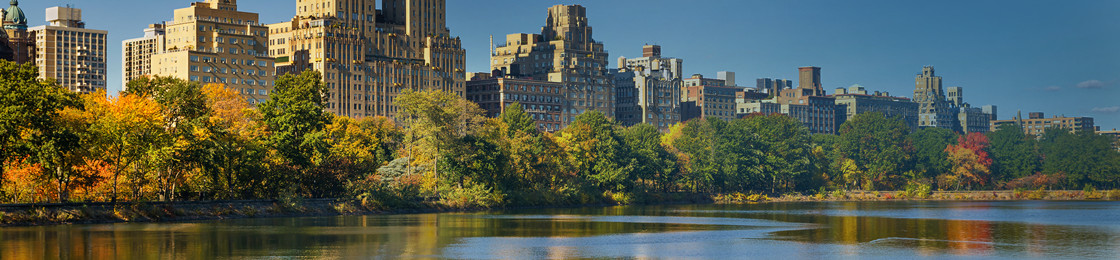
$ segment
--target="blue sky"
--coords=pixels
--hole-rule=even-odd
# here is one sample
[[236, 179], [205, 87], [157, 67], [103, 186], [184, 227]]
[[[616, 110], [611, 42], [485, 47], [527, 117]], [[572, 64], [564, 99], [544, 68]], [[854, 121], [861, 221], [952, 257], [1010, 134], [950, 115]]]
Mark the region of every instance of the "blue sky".
[[[735, 71], [741, 85], [753, 86], [753, 79], [763, 77], [796, 79], [797, 66], [821, 66], [823, 84], [827, 90], [856, 84], [900, 96], [913, 96], [914, 77], [925, 65], [934, 65], [947, 86], [964, 87], [966, 101], [976, 106], [991, 104], [998, 105], [1001, 119], [1011, 118], [1017, 110], [1045, 112], [1049, 115], [1091, 116], [1106, 130], [1120, 127], [1120, 1], [1075, 0], [1061, 1], [982, 1], [966, 0], [930, 1], [859, 0], [851, 1], [812, 0], [776, 1], [710, 0], [673, 1], [661, 0], [561, 1], [520, 0], [448, 0], [448, 23], [453, 35], [461, 37], [468, 52], [467, 66], [470, 71], [487, 71], [489, 35], [501, 40], [509, 33], [539, 33], [549, 6], [557, 4], [580, 4], [586, 6], [596, 40], [605, 42], [612, 63], [618, 56], [637, 57], [643, 44], [662, 44], [664, 55], [685, 59], [685, 74], [701, 73], [714, 78], [716, 71]], [[44, 24], [44, 8], [69, 4], [83, 9], [88, 28], [110, 30], [110, 93], [120, 89], [120, 41], [141, 36], [147, 24], [170, 19], [173, 9], [188, 6], [191, 1], [163, 0], [105, 0], [39, 1], [23, 0], [21, 4], [32, 26]], [[263, 23], [282, 22], [294, 16], [295, 0], [239, 0], [241, 10], [261, 13]]]

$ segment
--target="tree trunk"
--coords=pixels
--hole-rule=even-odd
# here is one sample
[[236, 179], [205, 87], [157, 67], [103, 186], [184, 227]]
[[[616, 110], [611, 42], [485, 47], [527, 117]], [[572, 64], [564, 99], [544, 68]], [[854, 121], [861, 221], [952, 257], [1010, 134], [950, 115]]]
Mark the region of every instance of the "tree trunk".
[[62, 173], [62, 166], [56, 166], [55, 169], [56, 178], [58, 182], [58, 192], [57, 196], [58, 196], [59, 203], [65, 203], [67, 196], [65, 187], [67, 182], [68, 182]]

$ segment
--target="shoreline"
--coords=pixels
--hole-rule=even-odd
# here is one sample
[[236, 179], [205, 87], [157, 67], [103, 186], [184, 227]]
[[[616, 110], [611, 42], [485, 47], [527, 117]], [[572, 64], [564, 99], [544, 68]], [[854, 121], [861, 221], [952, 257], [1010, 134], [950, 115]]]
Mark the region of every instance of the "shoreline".
[[[1035, 190], [1031, 191], [936, 191], [924, 198], [905, 198], [902, 191], [857, 191], [831, 192], [827, 195], [785, 195], [773, 198], [763, 195], [730, 194], [724, 195], [698, 195], [693, 199], [674, 201], [657, 201], [627, 204], [605, 203], [576, 205], [518, 206], [491, 208], [455, 208], [432, 202], [420, 202], [411, 206], [391, 209], [364, 207], [359, 200], [339, 199], [310, 199], [287, 204], [277, 200], [167, 202], [85, 203], [47, 204], [16, 204], [0, 205], [0, 227], [15, 227], [128, 223], [167, 223], [212, 220], [263, 218], [347, 216], [471, 212], [480, 212], [494, 210], [572, 208], [585, 207], [604, 207], [626, 205], [730, 204], [784, 203], [789, 202], [892, 202], [915, 201], [1120, 201], [1120, 191], [1100, 191], [1087, 194], [1082, 191], [1063, 190], [1059, 191]], [[707, 196], [710, 200], [694, 199]]]

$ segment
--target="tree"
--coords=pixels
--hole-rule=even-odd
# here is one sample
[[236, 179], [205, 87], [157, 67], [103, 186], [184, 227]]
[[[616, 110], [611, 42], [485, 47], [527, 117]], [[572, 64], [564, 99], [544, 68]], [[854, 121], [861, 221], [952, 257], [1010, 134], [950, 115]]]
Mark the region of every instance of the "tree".
[[401, 132], [390, 119], [383, 117], [368, 117], [360, 119], [352, 119], [348, 117], [338, 116], [324, 129], [326, 141], [328, 148], [324, 162], [317, 170], [327, 185], [321, 186], [328, 195], [339, 196], [347, 182], [369, 178], [376, 173], [377, 169], [393, 159], [394, 152], [398, 149]]
[[[988, 139], [985, 135], [978, 133], [973, 133], [966, 136], [962, 136], [958, 138], [958, 144], [948, 146], [945, 150], [951, 165], [951, 177], [945, 179], [949, 181], [955, 181], [955, 187], [959, 190], [962, 184], [970, 188], [974, 185], [983, 186], [989, 183], [990, 177], [990, 166], [992, 162], [986, 150], [989, 145]], [[942, 187], [948, 186], [943, 184]]]
[[328, 89], [321, 81], [321, 74], [312, 70], [306, 70], [298, 75], [288, 74], [279, 77], [275, 82], [274, 89], [267, 101], [258, 107], [266, 127], [267, 135], [265, 143], [275, 151], [284, 164], [298, 175], [292, 180], [283, 180], [288, 184], [278, 184], [289, 189], [298, 187], [304, 195], [314, 196], [317, 190], [312, 187], [318, 182], [318, 176], [311, 176], [309, 170], [316, 165], [327, 151], [322, 131], [331, 119], [331, 115], [325, 111]]
[[572, 166], [578, 177], [590, 181], [592, 186], [604, 191], [622, 192], [630, 189], [631, 169], [622, 140], [615, 129], [615, 123], [599, 112], [593, 110], [580, 115], [561, 133], [560, 140], [561, 145], [566, 149], [568, 161]]
[[409, 165], [411, 174], [415, 174], [414, 169], [418, 166], [426, 165], [430, 171], [423, 172], [423, 187], [431, 192], [437, 192], [439, 183], [438, 165], [442, 153], [450, 148], [451, 144], [470, 134], [474, 134], [484, 122], [483, 112], [477, 105], [456, 94], [440, 90], [431, 90], [419, 91], [407, 90], [395, 99], [396, 104], [400, 109], [397, 116], [399, 121], [403, 123], [404, 129], [404, 155], [412, 160]]
[[[129, 89], [122, 95], [139, 95], [151, 98], [159, 104], [163, 120], [162, 125], [163, 131], [154, 137], [151, 145], [147, 149], [144, 162], [140, 165], [151, 175], [147, 179], [154, 180], [160, 200], [169, 201], [176, 199], [176, 191], [189, 179], [197, 177], [191, 174], [198, 173], [205, 162], [208, 139], [213, 137], [207, 129], [211, 110], [199, 84], [175, 78], [165, 77], [145, 77], [128, 83]], [[143, 183], [132, 183], [134, 197], [139, 196], [139, 187]], [[138, 176], [130, 179], [137, 180], [142, 178]]]
[[268, 132], [267, 141], [287, 162], [302, 169], [306, 169], [314, 166], [314, 157], [324, 152], [320, 137], [321, 131], [331, 120], [331, 115], [325, 111], [328, 89], [321, 81], [321, 73], [311, 70], [307, 70], [298, 75], [288, 74], [281, 76], [277, 79], [269, 99], [258, 107]]
[[911, 149], [905, 137], [910, 130], [901, 120], [885, 118], [882, 113], [866, 113], [857, 115], [840, 126], [840, 136], [835, 149], [840, 159], [850, 159], [858, 169], [863, 175], [856, 186], [866, 189], [896, 189], [902, 185], [901, 173], [906, 171], [906, 165], [910, 160]]
[[207, 84], [202, 87], [202, 93], [210, 113], [203, 129], [209, 138], [201, 140], [203, 149], [202, 171], [205, 175], [206, 187], [201, 187], [218, 198], [227, 199], [257, 197], [262, 191], [253, 189], [261, 187], [266, 181], [267, 161], [268, 151], [260, 141], [264, 131], [260, 121], [260, 115], [237, 91], [222, 84]]
[[507, 189], [505, 192], [515, 196], [510, 196], [511, 202], [530, 205], [544, 203], [558, 204], [562, 202], [563, 197], [572, 194], [560, 194], [570, 186], [576, 183], [563, 162], [566, 158], [562, 149], [553, 135], [539, 130], [535, 122], [519, 103], [513, 103], [500, 115], [499, 120], [490, 121], [487, 125], [489, 130], [483, 136], [488, 139], [495, 141], [508, 159], [507, 169], [501, 171], [502, 184], [498, 187]]
[[90, 137], [86, 141], [93, 156], [110, 164], [110, 202], [116, 202], [119, 193], [118, 188], [121, 176], [129, 176], [130, 172], [136, 171], [133, 167], [136, 163], [144, 160], [147, 149], [163, 131], [162, 124], [164, 120], [159, 104], [152, 99], [134, 94], [122, 94], [116, 97], [106, 97], [105, 92], [96, 92], [82, 96], [86, 107], [85, 118], [90, 123], [89, 127]]
[[741, 119], [750, 132], [758, 134], [764, 156], [762, 162], [762, 173], [770, 177], [769, 187], [772, 194], [779, 189], [787, 191], [797, 189], [797, 180], [811, 178], [810, 174], [814, 166], [812, 162], [813, 154], [810, 133], [803, 123], [791, 117], [783, 115], [754, 115]]
[[1032, 136], [1025, 135], [1023, 128], [1016, 124], [1005, 124], [995, 131], [987, 134], [991, 144], [990, 150], [993, 161], [992, 168], [993, 182], [1005, 182], [1033, 175], [1041, 170], [1041, 163], [1042, 159], [1039, 153], [1037, 140]]
[[[39, 159], [47, 159], [52, 156], [47, 153], [36, 155], [43, 144], [50, 145], [57, 153], [71, 149], [77, 143], [67, 143], [66, 139], [77, 141], [70, 135], [69, 130], [79, 130], [68, 127], [62, 122], [61, 113], [65, 108], [80, 108], [81, 103], [77, 95], [56, 85], [51, 81], [38, 79], [38, 69], [31, 63], [21, 65], [6, 61], [0, 60], [0, 85], [0, 161], [22, 160], [30, 155]], [[4, 177], [5, 169], [0, 168], [0, 180]]]
[[956, 141], [958, 135], [950, 130], [942, 128], [926, 128], [916, 131], [910, 135], [910, 139], [914, 146], [915, 151], [914, 158], [914, 169], [917, 174], [916, 178], [927, 178], [931, 179], [950, 171], [950, 167], [947, 154], [945, 149]]
[[678, 173], [674, 158], [665, 147], [661, 145], [661, 134], [655, 126], [643, 123], [623, 129], [621, 135], [632, 160], [632, 167], [637, 183], [642, 184], [643, 192], [658, 191], [665, 192], [669, 191], [669, 185], [678, 177]]
[[1074, 133], [1060, 129], [1050, 129], [1044, 133], [1040, 146], [1043, 157], [1042, 171], [1048, 175], [1063, 174], [1068, 178], [1063, 182], [1064, 188], [1075, 188], [1087, 184], [1105, 188], [1120, 188], [1120, 156], [1111, 145], [1114, 140], [1090, 131], [1081, 131]]
[[720, 119], [708, 118], [701, 120], [694, 120], [672, 127], [663, 141], [676, 155], [681, 166], [682, 176], [681, 180], [685, 186], [695, 192], [741, 192], [753, 189], [760, 190], [766, 188], [762, 184], [769, 181], [762, 174], [761, 160], [764, 156], [758, 136], [751, 132], [744, 121], [738, 120], [729, 123]]

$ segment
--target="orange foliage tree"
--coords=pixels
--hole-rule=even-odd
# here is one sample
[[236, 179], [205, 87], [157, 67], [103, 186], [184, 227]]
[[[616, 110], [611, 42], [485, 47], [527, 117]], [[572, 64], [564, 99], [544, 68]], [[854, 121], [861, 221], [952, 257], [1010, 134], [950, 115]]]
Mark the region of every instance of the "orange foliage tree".
[[973, 185], [982, 186], [987, 185], [990, 179], [990, 167], [993, 162], [988, 153], [989, 141], [985, 135], [978, 133], [973, 133], [966, 136], [958, 137], [958, 145], [949, 145], [946, 149], [951, 166], [951, 173], [941, 178], [953, 184], [959, 189], [963, 185], [970, 187]]
[[138, 162], [145, 160], [147, 156], [147, 149], [163, 131], [162, 124], [164, 119], [159, 104], [153, 100], [139, 94], [124, 93], [116, 97], [107, 97], [103, 91], [84, 96], [86, 106], [85, 117], [90, 123], [89, 149], [93, 150], [94, 157], [104, 162], [104, 167], [97, 167], [102, 172], [108, 172], [106, 178], [108, 187], [108, 200], [115, 202], [120, 194], [119, 186], [123, 184], [131, 190], [139, 190], [139, 187], [130, 187], [146, 183], [140, 169], [136, 168]]

